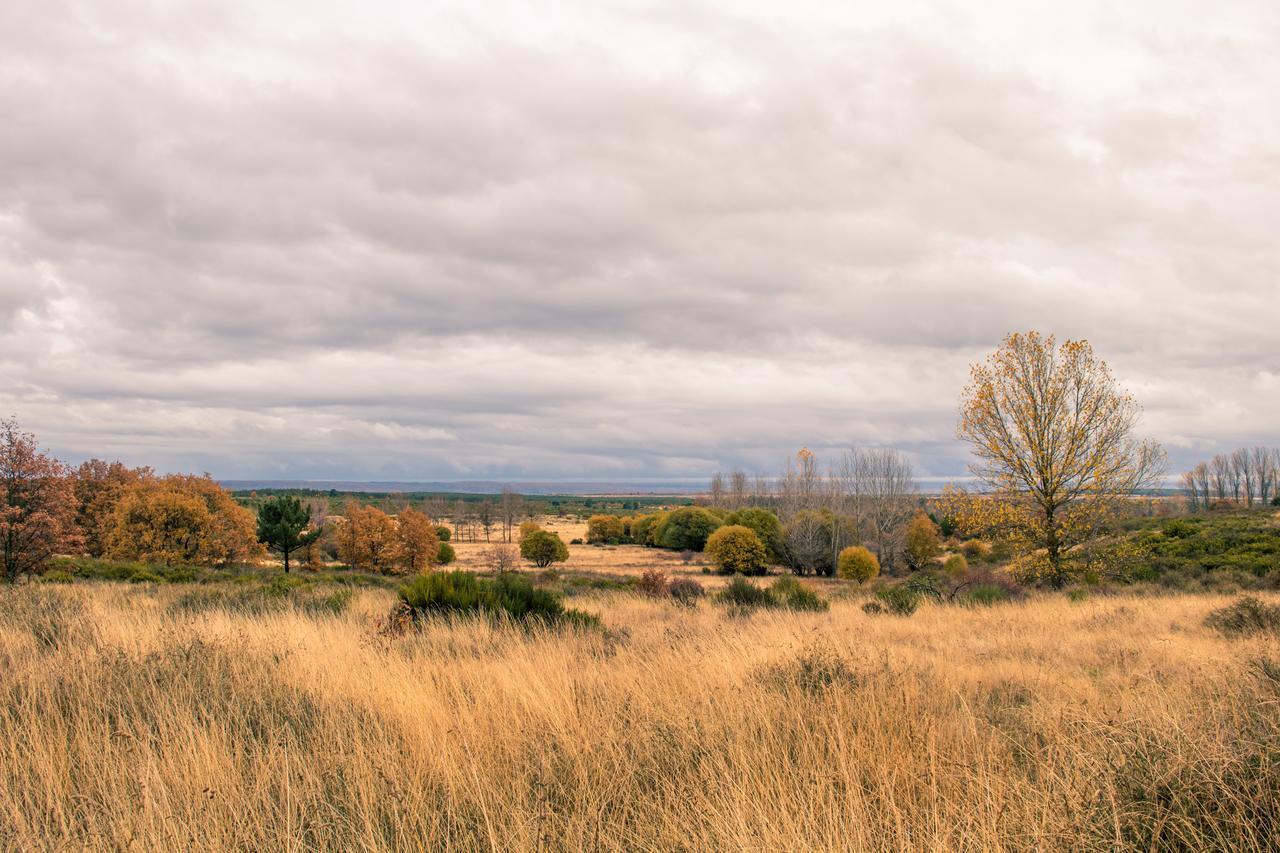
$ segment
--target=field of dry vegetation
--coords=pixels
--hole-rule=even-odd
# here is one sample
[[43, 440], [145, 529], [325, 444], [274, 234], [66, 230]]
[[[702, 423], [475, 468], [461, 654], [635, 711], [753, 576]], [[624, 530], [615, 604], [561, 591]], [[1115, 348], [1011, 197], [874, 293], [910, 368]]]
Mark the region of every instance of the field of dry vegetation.
[[1232, 601], [1225, 597], [1040, 597], [983, 609], [926, 604], [911, 618], [865, 614], [856, 598], [837, 599], [825, 613], [762, 611], [743, 618], [705, 601], [693, 610], [619, 591], [576, 597], [573, 605], [600, 614], [608, 630], [528, 629], [485, 621], [432, 621], [398, 636], [376, 630], [395, 598], [388, 590], [364, 589], [343, 610], [292, 599], [274, 607], [236, 607], [215, 585], [31, 584], [0, 590], [0, 849], [473, 849], [780, 850], [1275, 849], [1280, 840], [1280, 645], [1272, 634], [1229, 639], [1204, 626], [1206, 614]]

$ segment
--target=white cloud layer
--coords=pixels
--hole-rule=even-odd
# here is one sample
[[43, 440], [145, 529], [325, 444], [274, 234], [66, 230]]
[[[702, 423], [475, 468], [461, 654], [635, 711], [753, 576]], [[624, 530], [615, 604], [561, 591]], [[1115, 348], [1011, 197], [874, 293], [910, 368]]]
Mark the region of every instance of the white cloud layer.
[[774, 469], [795, 446], [896, 445], [934, 476], [962, 474], [966, 455], [953, 436], [956, 400], [968, 368], [1008, 331], [1032, 328], [1090, 340], [1145, 405], [1144, 429], [1168, 445], [1177, 467], [1222, 447], [1280, 440], [1280, 111], [1280, 7], [1269, 0], [1206, 7], [1193, 2], [782, 4], [760, 2], [499, 4], [286, 2], [17, 2], [0, 11], [0, 405], [69, 460], [96, 455], [232, 477], [399, 479], [699, 476], [718, 468]]

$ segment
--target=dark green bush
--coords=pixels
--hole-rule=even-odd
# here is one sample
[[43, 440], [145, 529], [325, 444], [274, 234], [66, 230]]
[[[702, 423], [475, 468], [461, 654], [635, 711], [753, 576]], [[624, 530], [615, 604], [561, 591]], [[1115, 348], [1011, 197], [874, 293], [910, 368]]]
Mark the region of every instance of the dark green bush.
[[922, 596], [920, 592], [904, 584], [900, 584], [882, 589], [877, 592], [877, 596], [888, 611], [896, 615], [908, 616], [914, 613], [919, 606]]
[[791, 576], [781, 576], [768, 588], [759, 587], [740, 576], [735, 576], [716, 596], [717, 601], [739, 610], [748, 610], [760, 607], [777, 608], [814, 612], [828, 610], [829, 602], [803, 583]]
[[726, 526], [739, 525], [751, 529], [765, 546], [771, 559], [779, 561], [782, 557], [782, 525], [777, 515], [770, 509], [759, 507], [749, 507], [728, 513], [723, 520]]
[[447, 541], [440, 541], [437, 556], [437, 563], [441, 565], [447, 565], [456, 561], [456, 552], [453, 546]]
[[707, 509], [700, 507], [681, 507], [668, 513], [658, 522], [654, 532], [654, 539], [658, 546], [675, 550], [702, 551], [710, 534], [721, 526], [721, 519]]
[[735, 608], [746, 609], [751, 609], [759, 607], [772, 607], [777, 604], [768, 590], [757, 586], [751, 582], [740, 576], [734, 576], [716, 596], [717, 601]]
[[1280, 606], [1269, 605], [1252, 596], [1243, 596], [1231, 605], [1214, 611], [1207, 616], [1204, 624], [1229, 637], [1239, 637], [1263, 633], [1280, 634]]
[[977, 583], [965, 591], [962, 601], [967, 604], [986, 606], [1009, 601], [1011, 597], [1008, 589], [1003, 585], [992, 583]]
[[486, 579], [464, 571], [423, 574], [399, 589], [399, 597], [415, 618], [444, 614], [506, 616], [518, 621], [541, 621], [547, 623], [568, 623], [576, 625], [599, 625], [599, 620], [595, 616], [565, 608], [561, 596], [551, 591], [535, 587], [527, 577], [512, 573], [502, 573], [493, 579]]
[[815, 612], [825, 611], [829, 609], [829, 601], [823, 598], [810, 587], [793, 576], [785, 576], [780, 577], [771, 584], [769, 591], [778, 605], [793, 610]]

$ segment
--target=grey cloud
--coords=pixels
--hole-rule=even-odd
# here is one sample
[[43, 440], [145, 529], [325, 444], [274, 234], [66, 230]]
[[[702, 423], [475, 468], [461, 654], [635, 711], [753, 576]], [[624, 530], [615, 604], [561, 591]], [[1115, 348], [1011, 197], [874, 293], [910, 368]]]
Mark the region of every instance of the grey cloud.
[[[1000, 42], [1002, 29], [958, 3], [919, 3], [909, 24], [880, 9], [833, 21], [829, 7], [759, 20], [730, 6], [663, 4], [628, 10], [583, 4], [543, 30], [514, 7], [474, 17], [447, 5], [400, 10], [405, 19], [354, 18], [337, 4], [106, 4], [66, 3], [0, 10], [0, 107], [18, 118], [0, 142], [0, 366], [10, 389], [0, 400], [71, 452], [88, 454], [100, 431], [121, 452], [228, 472], [334, 476], [621, 475], [735, 464], [774, 467], [788, 447], [866, 441], [912, 447], [933, 474], [959, 473], [964, 453], [953, 440], [954, 403], [967, 366], [1012, 329], [1039, 328], [1091, 339], [1129, 385], [1147, 390], [1148, 426], [1182, 445], [1274, 438], [1275, 325], [1280, 313], [1275, 124], [1262, 113], [1280, 74], [1267, 43], [1280, 14], [1263, 3], [1207, 28], [1195, 10], [1079, 11], [1068, 39], [1015, 4], [1004, 12], [1026, 29], [1026, 45]], [[1143, 25], [1158, 13], [1167, 39]], [[1215, 427], [1211, 412], [1240, 413]]]

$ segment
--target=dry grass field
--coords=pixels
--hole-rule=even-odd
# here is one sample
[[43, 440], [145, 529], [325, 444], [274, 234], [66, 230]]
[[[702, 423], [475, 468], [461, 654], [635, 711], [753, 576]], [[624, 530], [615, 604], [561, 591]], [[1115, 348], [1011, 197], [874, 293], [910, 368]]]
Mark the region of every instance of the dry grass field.
[[1053, 596], [983, 609], [926, 605], [912, 617], [868, 616], [854, 600], [837, 600], [826, 614], [763, 612], [740, 618], [706, 602], [693, 611], [626, 593], [595, 594], [573, 602], [602, 616], [610, 632], [535, 630], [485, 622], [433, 623], [398, 637], [374, 630], [394, 600], [386, 590], [365, 590], [341, 613], [327, 615], [292, 603], [263, 613], [225, 607], [209, 587], [93, 584], [0, 588], [0, 847], [5, 849], [908, 850], [1274, 849], [1280, 842], [1280, 648], [1274, 639], [1224, 639], [1202, 625], [1206, 613], [1230, 600], [1222, 597], [1102, 598], [1076, 602]]

